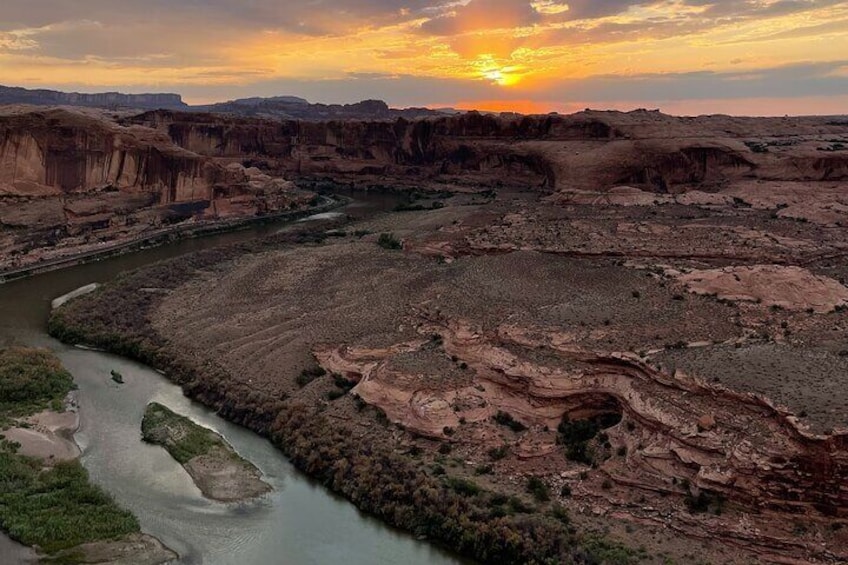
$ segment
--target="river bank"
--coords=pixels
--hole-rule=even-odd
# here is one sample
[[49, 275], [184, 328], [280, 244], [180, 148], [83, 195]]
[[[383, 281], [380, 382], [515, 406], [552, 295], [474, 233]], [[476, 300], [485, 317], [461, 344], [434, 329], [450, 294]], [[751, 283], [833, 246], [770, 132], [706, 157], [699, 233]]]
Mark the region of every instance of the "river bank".
[[45, 350], [16, 347], [0, 350], [0, 389], [3, 399], [0, 410], [3, 440], [0, 447], [0, 526], [15, 540], [33, 548], [34, 554], [6, 541], [0, 549], [20, 560], [48, 558], [67, 563], [126, 560], [153, 565], [173, 561], [178, 556], [151, 536], [142, 533], [134, 516], [114, 503], [111, 497], [89, 482], [88, 475], [79, 462], [80, 449], [73, 441], [73, 434], [79, 427], [72, 376], [63, 368], [57, 358]]
[[0, 270], [0, 284], [73, 266], [170, 244], [180, 240], [204, 237], [245, 229], [255, 225], [295, 220], [330, 211], [348, 204], [349, 200], [344, 197], [330, 197], [318, 195], [319, 203], [304, 209], [270, 215], [211, 222], [199, 222], [165, 228], [151, 231], [131, 240], [108, 244], [103, 242], [93, 245], [91, 249], [63, 252], [59, 257], [20, 267]]

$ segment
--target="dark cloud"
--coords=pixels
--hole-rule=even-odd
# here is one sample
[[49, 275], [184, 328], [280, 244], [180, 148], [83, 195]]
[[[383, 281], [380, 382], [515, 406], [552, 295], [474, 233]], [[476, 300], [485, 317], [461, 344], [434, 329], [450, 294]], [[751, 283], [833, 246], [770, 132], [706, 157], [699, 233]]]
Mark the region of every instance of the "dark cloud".
[[[350, 25], [386, 25], [408, 20], [444, 4], [447, 0], [318, 0], [298, 2], [284, 2], [277, 0], [236, 1], [232, 0], [3, 0], [1, 29], [13, 29], [21, 27], [41, 27], [67, 21], [91, 20], [107, 24], [138, 22], [154, 22], [205, 25], [229, 25], [237, 27], [248, 25], [256, 29], [274, 29], [318, 34], [350, 29]], [[183, 28], [186, 33], [192, 28]]]

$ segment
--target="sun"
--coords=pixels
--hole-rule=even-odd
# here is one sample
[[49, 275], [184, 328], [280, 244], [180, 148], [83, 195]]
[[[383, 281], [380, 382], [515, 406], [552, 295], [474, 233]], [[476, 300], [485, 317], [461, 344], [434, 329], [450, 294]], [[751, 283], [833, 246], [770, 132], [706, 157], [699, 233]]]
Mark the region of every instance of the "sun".
[[498, 69], [494, 69], [483, 71], [482, 76], [486, 79], [500, 86], [508, 87], [517, 84], [520, 80], [520, 76], [512, 71], [510, 68], [504, 68]]

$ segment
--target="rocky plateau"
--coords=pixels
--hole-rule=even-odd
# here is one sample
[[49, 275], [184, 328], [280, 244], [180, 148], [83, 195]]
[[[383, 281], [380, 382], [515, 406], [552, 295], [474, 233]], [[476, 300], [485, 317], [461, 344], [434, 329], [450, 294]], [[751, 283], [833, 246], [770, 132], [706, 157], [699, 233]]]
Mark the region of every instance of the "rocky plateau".
[[[427, 473], [477, 481], [486, 489], [525, 497], [528, 478], [571, 512], [575, 524], [682, 562], [807, 564], [848, 562], [848, 264], [848, 121], [837, 118], [677, 118], [645, 110], [511, 118], [478, 114], [375, 121], [274, 121], [209, 114], [157, 111], [112, 119], [105, 130], [157, 141], [178, 169], [150, 164], [119, 186], [155, 186], [159, 206], [211, 192], [207, 214], [226, 175], [261, 174], [316, 189], [339, 186], [407, 193], [410, 202], [393, 213], [348, 225], [340, 220], [303, 244], [272, 238], [252, 248], [197, 256], [190, 276], [166, 276], [167, 266], [139, 276], [138, 285], [158, 288], [131, 324], [116, 309], [118, 290], [94, 293], [70, 303], [67, 316], [102, 331], [133, 326], [171, 355], [219, 369], [217, 381], [199, 375], [191, 383], [194, 396], [264, 433], [274, 433], [283, 401], [324, 415], [372, 442], [408, 454]], [[5, 183], [32, 202], [78, 191], [87, 175], [38, 175], [37, 159], [4, 159]], [[98, 164], [95, 176], [115, 168]]]

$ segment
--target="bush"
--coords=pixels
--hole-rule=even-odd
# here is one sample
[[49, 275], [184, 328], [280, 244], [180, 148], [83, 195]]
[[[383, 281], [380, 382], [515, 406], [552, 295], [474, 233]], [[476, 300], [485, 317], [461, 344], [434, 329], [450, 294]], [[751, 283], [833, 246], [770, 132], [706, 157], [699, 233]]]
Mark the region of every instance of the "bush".
[[620, 422], [622, 415], [615, 413], [609, 413], [586, 419], [571, 421], [566, 413], [558, 426], [557, 443], [565, 446], [565, 455], [570, 460], [590, 465], [594, 464], [594, 449], [590, 442], [600, 436], [602, 443], [607, 441], [607, 434], [601, 434], [601, 430], [612, 426]]
[[326, 370], [319, 366], [316, 367], [304, 369], [296, 379], [296, 383], [302, 388], [316, 379], [326, 375]]
[[475, 496], [480, 494], [482, 490], [477, 484], [470, 480], [462, 478], [453, 477], [449, 477], [446, 481], [447, 486], [459, 494], [465, 496]]
[[393, 234], [389, 233], [383, 233], [379, 236], [377, 244], [381, 247], [385, 249], [394, 250], [398, 250], [402, 249], [402, 245], [401, 241], [396, 238]]
[[550, 500], [550, 494], [548, 486], [543, 481], [537, 477], [531, 477], [528, 481], [526, 488], [527, 492], [533, 495], [537, 502], [545, 502]]
[[499, 410], [495, 416], [493, 416], [493, 420], [500, 425], [508, 427], [515, 432], [521, 432], [527, 430], [527, 427], [522, 423], [514, 419], [512, 415], [504, 411]]
[[504, 458], [508, 455], [509, 451], [508, 446], [504, 445], [496, 448], [490, 448], [487, 452], [487, 454], [491, 460], [496, 461], [500, 460]]
[[13, 538], [27, 545], [38, 546], [49, 554], [90, 542], [117, 538], [140, 531], [138, 522], [131, 513], [118, 507], [109, 495], [88, 482], [88, 474], [78, 461], [60, 463], [44, 471], [42, 461], [0, 451], [0, 526]]
[[61, 407], [63, 398], [75, 387], [72, 377], [55, 356], [47, 350], [16, 347], [0, 349], [0, 428], [7, 419], [27, 416], [51, 407]]

